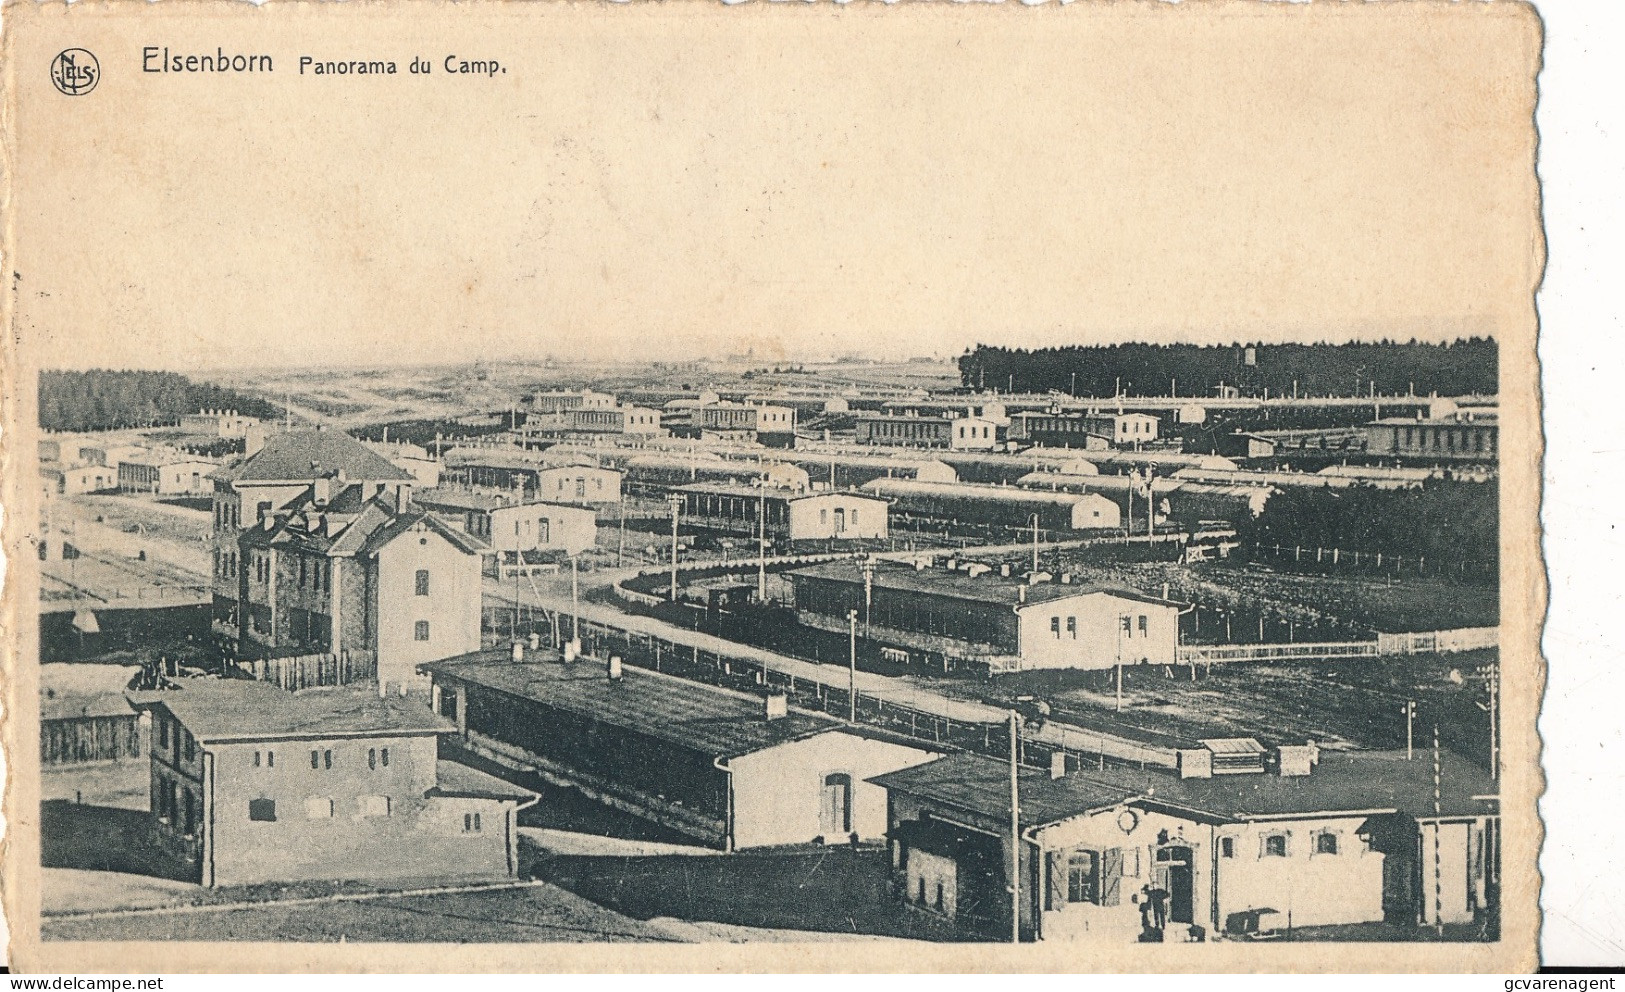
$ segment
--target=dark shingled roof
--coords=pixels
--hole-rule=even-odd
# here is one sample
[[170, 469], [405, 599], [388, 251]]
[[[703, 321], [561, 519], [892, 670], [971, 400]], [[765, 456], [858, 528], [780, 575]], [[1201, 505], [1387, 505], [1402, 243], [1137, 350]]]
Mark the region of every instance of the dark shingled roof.
[[718, 758], [732, 757], [846, 727], [834, 718], [793, 709], [786, 716], [770, 721], [765, 719], [763, 699], [625, 665], [621, 681], [609, 681], [603, 664], [583, 658], [568, 665], [556, 660], [513, 662], [506, 651], [488, 651], [421, 665], [419, 670], [496, 690]]
[[212, 477], [229, 481], [302, 481], [331, 476], [340, 472], [351, 481], [413, 481], [414, 477], [345, 433], [331, 430], [306, 430], [269, 435], [260, 450], [236, 463], [218, 470]]
[[263, 682], [231, 679], [196, 679], [183, 682], [180, 689], [127, 693], [128, 702], [138, 709], [165, 708], [202, 743], [377, 736], [404, 736], [455, 732], [455, 725], [436, 715], [419, 701], [393, 696], [379, 697], [375, 691], [351, 688], [312, 690], [293, 694]]
[[[873, 575], [874, 586], [980, 602], [1014, 606], [1022, 605], [1020, 590], [1025, 585], [1022, 581], [989, 573], [978, 576], [939, 568], [916, 569], [911, 566], [882, 561], [876, 563]], [[1046, 582], [1026, 586], [1026, 604], [1043, 603], [1074, 597], [1104, 593], [1118, 598], [1172, 607], [1176, 604], [1124, 588], [1085, 584]], [[789, 573], [792, 577], [805, 576], [861, 584], [863, 580], [861, 567], [852, 561], [836, 561], [795, 570]]]
[[[1434, 815], [1433, 764], [1431, 752], [1418, 751], [1413, 761], [1394, 751], [1322, 751], [1318, 765], [1309, 776], [1284, 777], [1269, 773], [1182, 779], [1168, 772], [1089, 768], [1053, 780], [1043, 771], [1023, 767], [1019, 786], [1022, 826], [1040, 826], [1126, 802], [1224, 822], [1278, 818], [1319, 813], [1356, 815], [1398, 811], [1425, 818]], [[1008, 764], [988, 757], [966, 753], [869, 779], [891, 790], [1007, 821], [1010, 809]], [[1482, 797], [1496, 795], [1497, 787], [1484, 770], [1447, 751], [1441, 755], [1441, 809], [1444, 816], [1482, 814], [1495, 811]]]

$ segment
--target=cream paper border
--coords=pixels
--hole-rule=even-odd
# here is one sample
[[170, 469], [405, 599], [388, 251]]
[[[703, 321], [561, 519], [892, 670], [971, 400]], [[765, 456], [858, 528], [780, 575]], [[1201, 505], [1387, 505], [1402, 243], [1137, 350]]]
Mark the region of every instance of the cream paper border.
[[[5, 246], [13, 281], [5, 298], [5, 549], [11, 566], [4, 598], [8, 780], [4, 900], [12, 931], [11, 966], [17, 971], [142, 972], [232, 971], [893, 972], [1529, 971], [1536, 965], [1539, 823], [1535, 803], [1542, 787], [1535, 719], [1545, 675], [1537, 641], [1546, 600], [1538, 521], [1541, 451], [1534, 295], [1545, 256], [1535, 175], [1534, 78], [1540, 64], [1541, 26], [1532, 8], [1522, 4], [1377, 4], [1131, 3], [1033, 7], [910, 3], [890, 6], [652, 4], [367, 2], [333, 5], [272, 2], [261, 10], [223, 2], [33, 4], [18, 0], [5, 7]], [[874, 944], [616, 946], [611, 956], [603, 945], [498, 945], [40, 942], [39, 935], [37, 628], [32, 619], [38, 592], [28, 539], [36, 516], [34, 371], [51, 361], [90, 366], [101, 350], [123, 357], [132, 334], [166, 332], [126, 326], [67, 330], [22, 324], [18, 296], [50, 249], [60, 249], [76, 280], [96, 280], [95, 261], [120, 247], [102, 244], [89, 254], [66, 250], [73, 231], [31, 229], [29, 219], [48, 178], [30, 173], [33, 156], [57, 142], [87, 141], [85, 134], [45, 127], [29, 105], [51, 97], [41, 58], [61, 47], [65, 30], [91, 47], [141, 43], [161, 24], [162, 41], [210, 46], [223, 30], [290, 39], [299, 31], [356, 40], [450, 14], [432, 28], [438, 47], [495, 28], [520, 34], [562, 24], [626, 46], [629, 26], [662, 17], [673, 31], [787, 32], [807, 40], [809, 57], [839, 60], [838, 48], [818, 48], [808, 28], [838, 18], [845, 31], [875, 31], [901, 22], [894, 58], [918, 61], [921, 77], [930, 79], [929, 46], [909, 43], [967, 31], [1008, 45], [1011, 63], [1022, 60], [1020, 23], [1039, 22], [1054, 35], [1118, 28], [1137, 19], [1167, 18], [1192, 27], [1216, 18], [1263, 26], [1288, 21], [1306, 30], [1352, 25], [1377, 37], [1423, 35], [1468, 18], [1489, 26], [1478, 44], [1430, 50], [1456, 74], [1512, 64], [1527, 81], [1515, 101], [1523, 109], [1487, 138], [1487, 147], [1516, 165], [1519, 180], [1501, 191], [1510, 228], [1524, 233], [1499, 281], [1484, 286], [1500, 339], [1502, 460], [1503, 878], [1502, 940], [1495, 944], [1225, 944], [1133, 946]], [[243, 128], [297, 120], [302, 107], [293, 99], [285, 106], [257, 104]], [[185, 112], [141, 100], [148, 127], [185, 127]], [[187, 265], [187, 246], [177, 246], [171, 272]], [[132, 112], [108, 100], [108, 115]], [[1233, 58], [1256, 58], [1242, 45]], [[1463, 255], [1483, 246], [1463, 243]]]

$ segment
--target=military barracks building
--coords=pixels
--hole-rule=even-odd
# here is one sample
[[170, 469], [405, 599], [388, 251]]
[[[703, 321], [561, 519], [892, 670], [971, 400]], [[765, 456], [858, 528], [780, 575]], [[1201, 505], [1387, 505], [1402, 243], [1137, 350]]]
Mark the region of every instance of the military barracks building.
[[435, 711], [456, 723], [462, 743], [476, 754], [526, 775], [534, 775], [708, 844], [727, 850], [775, 845], [881, 839], [886, 833], [886, 794], [866, 779], [938, 756], [915, 742], [788, 707], [784, 695], [753, 696], [612, 662], [514, 659], [507, 651], [491, 651], [422, 666], [432, 676]]
[[[1435, 813], [1433, 761], [1425, 752], [1408, 761], [1404, 752], [1324, 752], [1312, 747], [1284, 748], [1267, 764], [1264, 748], [1248, 740], [1211, 742], [1215, 765], [1190, 777], [1117, 768], [1044, 773], [1023, 767], [1019, 787], [1021, 931], [1025, 940], [1201, 940], [1211, 934], [1254, 935], [1304, 927], [1374, 923], [1467, 923], [1484, 920], [1498, 898], [1499, 819], [1494, 784], [1484, 772], [1452, 754], [1442, 755], [1439, 813]], [[1008, 764], [982, 756], [960, 754], [874, 778], [888, 790], [894, 888], [903, 902], [1006, 940], [1011, 931], [1010, 865], [1011, 801]], [[1219, 759], [1252, 753], [1252, 767]], [[1434, 873], [1434, 838], [1439, 842], [1438, 873]]]
[[162, 845], [183, 862], [196, 865], [200, 883], [209, 887], [318, 879], [373, 881], [403, 879], [469, 880], [512, 877], [517, 869], [516, 811], [534, 801], [536, 795], [461, 764], [437, 759], [437, 739], [455, 728], [413, 700], [348, 689], [289, 693], [258, 681], [193, 680], [174, 690], [130, 694], [131, 704], [152, 714], [150, 805]]
[[888, 534], [888, 501], [861, 491], [837, 490], [804, 490], [769, 486], [699, 483], [675, 487], [683, 501], [681, 521], [689, 526], [754, 537], [763, 529], [769, 542], [794, 544], [801, 541], [884, 540]]
[[842, 560], [789, 572], [796, 609], [802, 622], [824, 628], [846, 630], [849, 610], [856, 610], [868, 636], [931, 659], [985, 663], [994, 673], [1049, 668], [1103, 669], [1123, 663], [1173, 663], [1178, 642], [1178, 605], [1127, 590], [1051, 581], [1033, 583], [991, 572], [975, 576], [955, 569], [921, 568], [885, 561], [873, 563], [867, 576], [862, 565]]

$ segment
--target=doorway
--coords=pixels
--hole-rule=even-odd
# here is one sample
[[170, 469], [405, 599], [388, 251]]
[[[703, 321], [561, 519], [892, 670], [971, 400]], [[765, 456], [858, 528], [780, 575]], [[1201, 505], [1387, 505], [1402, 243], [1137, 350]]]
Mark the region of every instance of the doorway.
[[1155, 857], [1155, 884], [1168, 893], [1168, 920], [1173, 923], [1194, 924], [1194, 889], [1192, 848], [1181, 845], [1172, 845], [1158, 848]]
[[828, 841], [847, 838], [852, 832], [852, 816], [851, 803], [852, 785], [851, 776], [845, 773], [834, 773], [824, 776], [821, 799], [820, 818], [821, 835]]

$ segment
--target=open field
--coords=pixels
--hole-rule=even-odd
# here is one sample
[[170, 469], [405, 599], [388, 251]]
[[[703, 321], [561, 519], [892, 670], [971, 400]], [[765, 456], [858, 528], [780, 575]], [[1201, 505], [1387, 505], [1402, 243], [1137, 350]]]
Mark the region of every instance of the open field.
[[[1258, 642], [1256, 623], [1260, 613], [1265, 616], [1268, 642], [1287, 642], [1286, 621], [1293, 621], [1295, 640], [1365, 638], [1377, 632], [1399, 633], [1497, 625], [1499, 614], [1499, 591], [1492, 585], [1458, 584], [1429, 579], [1386, 579], [1365, 574], [1308, 574], [1277, 570], [1240, 561], [1188, 564], [1171, 561], [1124, 561], [1108, 546], [1043, 552], [1040, 557], [1042, 568], [1075, 573], [1083, 582], [1125, 585], [1149, 594], [1161, 595], [1165, 585], [1171, 598], [1202, 605], [1206, 624], [1208, 611], [1226, 611], [1235, 619], [1231, 641]], [[1225, 642], [1216, 626], [1194, 632], [1186, 625], [1186, 642]], [[1009, 561], [1024, 569], [1031, 566], [1029, 555], [982, 556], [971, 552], [964, 556], [992, 562]]]
[[666, 856], [662, 857], [588, 858], [562, 856], [538, 859], [533, 869], [537, 875], [596, 902], [639, 919], [661, 917], [834, 934], [886, 936], [925, 940], [971, 940], [976, 938], [944, 920], [909, 910], [890, 899], [888, 857], [883, 849], [828, 847], [738, 853], [724, 857]]
[[1416, 700], [1415, 741], [1419, 751], [1431, 747], [1432, 726], [1437, 721], [1443, 746], [1486, 765], [1489, 741], [1486, 688], [1475, 670], [1495, 660], [1496, 652], [1484, 651], [1445, 656], [1424, 655], [1288, 665], [1240, 663], [1197, 668], [1194, 681], [1189, 669], [1131, 665], [1124, 669], [1123, 713], [1116, 713], [1114, 671], [1020, 673], [986, 681], [931, 679], [928, 684], [940, 692], [1001, 706], [1013, 706], [1019, 696], [1030, 695], [1051, 703], [1052, 718], [1081, 726], [1174, 744], [1212, 737], [1253, 736], [1268, 744], [1293, 744], [1311, 740], [1334, 747], [1405, 748], [1406, 742], [1405, 702]]
[[630, 919], [550, 884], [473, 891], [285, 904], [269, 901], [244, 908], [105, 916], [86, 919], [46, 919], [42, 936], [55, 940], [168, 940], [185, 941], [276, 940], [318, 942], [565, 942], [678, 941], [684, 939], [661, 925]]

